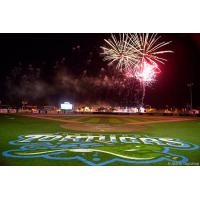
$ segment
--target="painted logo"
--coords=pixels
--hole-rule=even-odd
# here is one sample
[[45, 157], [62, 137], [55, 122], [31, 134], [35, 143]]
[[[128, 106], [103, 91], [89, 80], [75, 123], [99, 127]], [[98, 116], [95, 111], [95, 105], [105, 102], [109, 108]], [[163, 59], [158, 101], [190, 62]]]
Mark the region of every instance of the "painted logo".
[[3, 152], [4, 157], [21, 158], [43, 158], [57, 160], [78, 160], [88, 165], [107, 165], [112, 163], [117, 164], [117, 163], [142, 164], [150, 164], [163, 161], [183, 163], [182, 164], [189, 162], [187, 157], [173, 153], [169, 150], [191, 150], [199, 149], [198, 145], [193, 144], [182, 141], [180, 139], [144, 136], [129, 134], [120, 134], [110, 135], [106, 134], [102, 135], [81, 134], [59, 133], [55, 133], [53, 134], [35, 134], [19, 136], [18, 140], [8, 142], [12, 145], [19, 146], [19, 148], [10, 150]]

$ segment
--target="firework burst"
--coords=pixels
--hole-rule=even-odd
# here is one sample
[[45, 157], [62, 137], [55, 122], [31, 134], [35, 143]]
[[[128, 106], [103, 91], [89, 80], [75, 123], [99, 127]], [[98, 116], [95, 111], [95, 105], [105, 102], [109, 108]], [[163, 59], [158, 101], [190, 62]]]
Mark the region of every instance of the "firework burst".
[[110, 39], [105, 40], [107, 47], [100, 47], [103, 49], [103, 53], [100, 53], [104, 56], [104, 60], [109, 62], [110, 65], [116, 64], [116, 69], [124, 70], [126, 78], [134, 78], [139, 81], [142, 87], [142, 105], [145, 96], [146, 86], [150, 86], [156, 79], [158, 73], [161, 73], [157, 63], [164, 64], [168, 59], [163, 58], [163, 54], [170, 53], [174, 52], [170, 50], [163, 50], [167, 45], [171, 43], [171, 41], [167, 42], [161, 41], [161, 37], [156, 34], [142, 33], [136, 33], [134, 34], [119, 34], [118, 38], [112, 34]]
[[163, 50], [163, 46], [164, 47], [172, 42], [171, 41], [167, 42], [160, 42], [161, 36], [159, 36], [156, 34], [143, 33], [141, 34], [135, 33], [137, 34], [132, 34], [128, 37], [130, 37], [131, 45], [135, 50], [136, 54], [137, 52], [137, 57], [140, 61], [144, 59], [152, 63], [158, 62], [163, 64], [168, 60], [164, 58], [161, 56], [166, 53], [173, 53], [173, 51], [169, 50]]
[[146, 91], [146, 86], [151, 86], [152, 83], [156, 81], [157, 74], [161, 73], [160, 72], [160, 70], [157, 64], [158, 63], [153, 62], [149, 62], [144, 59], [133, 68], [128, 68], [126, 71], [126, 77], [131, 79], [135, 79], [134, 78], [140, 82], [141, 87], [142, 91], [141, 104], [143, 107], [143, 103]]
[[135, 71], [135, 75], [136, 79], [140, 81], [140, 82], [146, 84], [144, 85], [149, 85], [155, 81], [156, 79], [157, 74], [161, 73], [160, 72], [160, 69], [159, 69], [157, 64], [154, 62], [150, 63], [146, 61], [141, 62], [143, 63], [138, 64], [135, 68], [136, 68]]
[[104, 60], [109, 62], [109, 65], [111, 65], [115, 64], [117, 69], [121, 70], [126, 69], [130, 67], [132, 67], [136, 65], [138, 61], [138, 55], [136, 50], [132, 45], [133, 38], [128, 34], [119, 34], [117, 38], [115, 35], [111, 34], [111, 38], [107, 40], [105, 38], [105, 41], [107, 45], [106, 47], [102, 47], [100, 48], [104, 51], [100, 54], [104, 56]]

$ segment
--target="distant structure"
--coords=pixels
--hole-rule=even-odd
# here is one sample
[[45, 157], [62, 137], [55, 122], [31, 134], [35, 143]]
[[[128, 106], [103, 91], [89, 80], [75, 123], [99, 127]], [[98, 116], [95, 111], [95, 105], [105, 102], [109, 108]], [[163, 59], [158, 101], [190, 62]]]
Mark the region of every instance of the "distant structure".
[[73, 105], [72, 104], [68, 102], [65, 102], [60, 105], [61, 111], [66, 112], [71, 112], [73, 109]]

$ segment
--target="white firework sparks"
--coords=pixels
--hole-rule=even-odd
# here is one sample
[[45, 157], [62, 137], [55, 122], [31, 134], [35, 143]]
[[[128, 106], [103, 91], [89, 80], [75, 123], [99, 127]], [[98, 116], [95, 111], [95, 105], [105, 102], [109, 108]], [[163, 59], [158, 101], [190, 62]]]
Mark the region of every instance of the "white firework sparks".
[[130, 68], [126, 70], [126, 77], [129, 78], [134, 78], [140, 82], [141, 88], [142, 90], [141, 105], [143, 105], [143, 103], [146, 91], [146, 86], [151, 86], [152, 83], [156, 81], [157, 74], [161, 73], [160, 72], [160, 70], [156, 62], [146, 62], [148, 61], [144, 59], [134, 67], [134, 71], [133, 68]]
[[164, 64], [165, 60], [166, 61], [168, 60], [164, 58], [163, 59], [162, 54], [169, 53], [173, 53], [173, 51], [169, 50], [162, 50], [162, 48], [171, 43], [171, 41], [167, 42], [160, 42], [161, 36], [159, 36], [156, 34], [143, 33], [139, 34], [140, 33], [136, 33], [130, 35], [131, 46], [134, 48], [137, 53], [137, 57], [140, 61], [144, 59], [151, 62], [151, 63], [156, 62], [158, 62]]
[[161, 73], [160, 72], [160, 69], [159, 69], [157, 64], [155, 62], [149, 63], [145, 61], [143, 61], [143, 62], [135, 67], [136, 68], [135, 71], [135, 75], [136, 79], [140, 81], [142, 83], [146, 85], [149, 85], [155, 81], [156, 79], [157, 74]]
[[156, 34], [142, 33], [136, 33], [134, 34], [120, 34], [118, 39], [112, 34], [110, 39], [104, 41], [108, 44], [108, 47], [101, 47], [103, 50], [102, 56], [103, 55], [105, 60], [112, 64], [116, 63], [116, 68], [121, 70], [123, 69], [127, 78], [134, 78], [139, 81], [142, 87], [142, 106], [143, 102], [145, 96], [146, 86], [150, 86], [156, 79], [158, 73], [160, 73], [160, 70], [158, 66], [158, 63], [164, 64], [168, 59], [163, 58], [163, 54], [168, 53], [173, 53], [173, 51], [169, 50], [162, 49], [172, 42], [170, 41], [168, 42], [160, 41], [161, 37]]
[[111, 34], [111, 38], [107, 40], [105, 38], [105, 41], [108, 47], [101, 47], [103, 51], [104, 52], [100, 54], [104, 56], [104, 60], [109, 62], [109, 65], [116, 64], [116, 69], [122, 70], [127, 68], [129, 67], [133, 67], [137, 64], [138, 60], [138, 56], [137, 51], [132, 45], [133, 38], [128, 34], [119, 34], [119, 37], [114, 36], [116, 35]]

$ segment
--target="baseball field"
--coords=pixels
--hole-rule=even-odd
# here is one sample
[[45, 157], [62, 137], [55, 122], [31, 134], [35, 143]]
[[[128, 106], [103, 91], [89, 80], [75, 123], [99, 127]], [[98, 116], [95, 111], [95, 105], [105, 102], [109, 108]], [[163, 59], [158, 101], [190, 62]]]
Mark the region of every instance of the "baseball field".
[[200, 160], [200, 119], [196, 117], [157, 116], [139, 115], [94, 115], [90, 114], [86, 115], [30, 115], [0, 114], [0, 165], [7, 166], [11, 165], [14, 166], [78, 166], [105, 166], [148, 165], [184, 166], [186, 165], [199, 166]]

